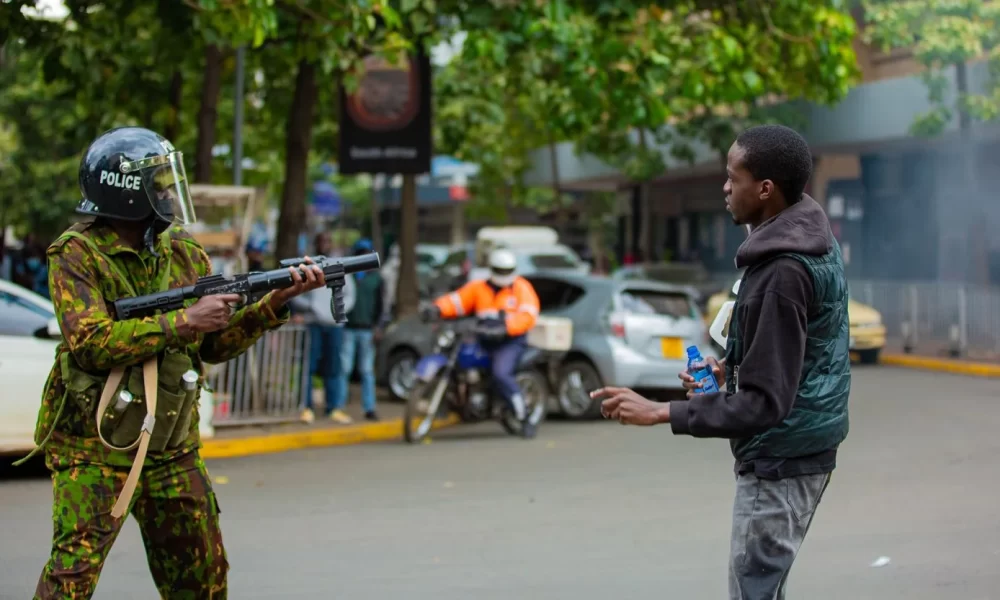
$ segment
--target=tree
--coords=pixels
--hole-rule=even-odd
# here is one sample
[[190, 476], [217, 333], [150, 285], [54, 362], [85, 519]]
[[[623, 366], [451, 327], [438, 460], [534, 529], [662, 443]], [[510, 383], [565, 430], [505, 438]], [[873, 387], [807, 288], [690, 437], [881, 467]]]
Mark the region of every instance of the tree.
[[[241, 24], [240, 35], [247, 37], [253, 32], [254, 45], [278, 56], [277, 60], [289, 61], [295, 77], [289, 106], [284, 119], [284, 183], [281, 191], [279, 225], [275, 251], [280, 256], [294, 256], [306, 211], [307, 177], [317, 106], [323, 93], [334, 93], [341, 81], [350, 86], [355, 86], [363, 58], [370, 53], [382, 53], [393, 56], [412, 47], [397, 31], [401, 23], [399, 15], [383, 0], [366, 3], [316, 2], [254, 2], [228, 6], [232, 16]], [[200, 5], [206, 9], [215, 9], [214, 0], [201, 0]]]
[[566, 140], [621, 170], [630, 179], [643, 185], [666, 170], [665, 157], [659, 147], [669, 144], [675, 156], [692, 158], [691, 143], [694, 139], [727, 146], [732, 138], [725, 123], [739, 124], [768, 117], [761, 99], [775, 97], [832, 103], [842, 97], [858, 76], [852, 45], [855, 23], [836, 0], [817, 2], [801, 0], [761, 3], [714, 1], [663, 2], [650, 5], [624, 2], [587, 3], [555, 0], [545, 3], [525, 3], [470, 31], [456, 63], [444, 71], [473, 78], [469, 86], [456, 86], [464, 98], [448, 100], [454, 113], [469, 112], [464, 119], [452, 114], [456, 122], [472, 123], [472, 134], [458, 154], [478, 155], [484, 174], [495, 172], [514, 181], [525, 152], [512, 137], [526, 129], [525, 145], [539, 147]]
[[[7, 58], [3, 74], [6, 94], [0, 101], [0, 121], [17, 133], [17, 146], [12, 152], [19, 164], [4, 181], [11, 186], [10, 202], [15, 223], [49, 237], [64, 227], [79, 196], [76, 173], [79, 158], [88, 143], [104, 130], [120, 125], [140, 125], [155, 129], [173, 141], [179, 149], [186, 150], [198, 140], [199, 152], [185, 154], [195, 157], [195, 181], [211, 181], [211, 150], [215, 137], [215, 116], [223, 69], [209, 66], [203, 79], [200, 61], [209, 51], [203, 35], [209, 22], [186, 5], [168, 0], [140, 3], [112, 0], [68, 3], [65, 18], [33, 18], [19, 9], [32, 7], [36, 2], [17, 2], [17, 11], [5, 12], [9, 19], [3, 51]], [[196, 130], [193, 109], [200, 94], [203, 105]]]
[[[964, 235], [955, 242], [970, 244], [967, 256], [955, 256], [956, 262], [966, 264], [973, 279], [985, 283], [990, 282], [988, 218], [982, 200], [983, 195], [976, 140], [973, 136], [974, 122], [994, 122], [1000, 114], [1000, 3], [981, 0], [910, 0], [894, 2], [883, 0], [866, 0], [863, 4], [867, 24], [865, 39], [884, 50], [909, 49], [925, 69], [921, 75], [927, 87], [931, 109], [916, 118], [910, 129], [914, 135], [925, 137], [939, 136], [957, 115], [959, 131], [955, 155], [962, 173], [956, 194], [947, 201], [959, 210], [951, 211], [945, 230], [972, 231], [971, 235]], [[981, 60], [987, 61], [988, 75], [982, 90], [974, 91], [969, 87], [968, 64]], [[951, 95], [951, 85], [945, 73], [950, 70], [955, 73], [956, 93]], [[957, 265], [952, 274], [960, 277], [967, 276]]]
[[524, 177], [532, 166], [529, 153], [547, 142], [544, 114], [529, 94], [524, 81], [511, 74], [517, 72], [508, 64], [500, 66], [480, 54], [447, 63], [435, 73], [435, 145], [439, 152], [479, 165], [480, 169], [472, 184], [472, 200], [469, 207], [473, 214], [501, 221], [505, 220], [507, 211], [515, 206], [526, 206], [544, 211], [551, 208], [554, 198], [550, 190], [538, 190], [524, 185]]
[[[865, 39], [886, 51], [896, 49], [911, 49], [914, 56], [926, 69], [922, 76], [927, 86], [932, 109], [914, 122], [912, 129], [914, 134], [927, 136], [940, 134], [957, 114], [961, 130], [968, 132], [974, 119], [983, 122], [996, 120], [1000, 113], [1000, 3], [980, 0], [907, 0], [903, 1], [865, 0], [863, 4], [866, 23]], [[967, 64], [982, 59], [988, 60], [989, 74], [985, 89], [978, 94], [968, 88]], [[959, 93], [952, 98], [948, 92], [949, 84], [945, 72], [954, 69]]]

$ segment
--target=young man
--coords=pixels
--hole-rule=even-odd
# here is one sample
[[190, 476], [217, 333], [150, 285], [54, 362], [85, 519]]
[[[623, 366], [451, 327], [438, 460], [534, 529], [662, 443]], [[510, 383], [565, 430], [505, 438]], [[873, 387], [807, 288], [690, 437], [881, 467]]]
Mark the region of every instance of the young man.
[[851, 379], [848, 346], [848, 290], [840, 251], [822, 207], [802, 192], [811, 174], [812, 156], [804, 139], [787, 127], [770, 125], [750, 128], [739, 136], [727, 155], [726, 205], [737, 225], [750, 225], [751, 233], [737, 251], [736, 266], [745, 270], [730, 323], [726, 355], [722, 364], [711, 361], [722, 392], [705, 394], [686, 372], [681, 374], [689, 399], [662, 404], [642, 398], [629, 389], [605, 388], [591, 394], [603, 398], [602, 413], [625, 424], [646, 425], [670, 423], [674, 434], [730, 439], [737, 480], [732, 529], [729, 580], [730, 598], [760, 600], [784, 597], [788, 575], [834, 469], [838, 447], [848, 434], [848, 400]]

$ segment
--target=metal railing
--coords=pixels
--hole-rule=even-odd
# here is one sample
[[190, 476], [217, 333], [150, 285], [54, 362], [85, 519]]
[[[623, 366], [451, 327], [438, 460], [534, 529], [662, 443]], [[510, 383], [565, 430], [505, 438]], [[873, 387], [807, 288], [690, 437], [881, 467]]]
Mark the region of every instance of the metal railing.
[[944, 282], [904, 282], [852, 280], [850, 284], [852, 298], [875, 309], [881, 314], [889, 338], [901, 342], [904, 351], [909, 352], [925, 346], [945, 348], [954, 356], [965, 356], [971, 353], [994, 355], [1000, 352], [1000, 288], [996, 287]]
[[311, 390], [311, 383], [308, 379], [309, 336], [306, 327], [288, 324], [280, 329], [266, 333], [247, 352], [225, 363], [208, 366], [207, 382], [212, 391], [214, 403], [213, 426], [265, 424], [297, 421], [303, 404], [303, 390]]
[[[944, 352], [954, 356], [1000, 357], [1000, 287], [965, 284], [957, 282], [920, 282], [853, 279], [849, 281], [851, 297], [856, 301], [871, 307], [878, 311], [887, 330], [886, 334], [891, 343], [905, 352]], [[711, 280], [729, 289], [739, 277], [740, 273], [714, 273]]]

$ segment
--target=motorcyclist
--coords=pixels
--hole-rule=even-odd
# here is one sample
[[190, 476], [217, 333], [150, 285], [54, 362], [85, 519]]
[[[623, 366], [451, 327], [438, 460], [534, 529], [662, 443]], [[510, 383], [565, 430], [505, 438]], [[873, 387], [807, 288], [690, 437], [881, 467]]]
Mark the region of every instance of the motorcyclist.
[[426, 321], [438, 318], [450, 319], [475, 315], [478, 319], [476, 330], [484, 349], [492, 355], [492, 377], [503, 399], [508, 402], [516, 417], [522, 424], [522, 435], [526, 438], [534, 437], [537, 429], [538, 415], [528, 413], [522, 393], [515, 378], [515, 371], [521, 356], [527, 347], [527, 333], [535, 326], [539, 312], [539, 300], [533, 286], [525, 279], [516, 274], [517, 257], [508, 249], [495, 249], [489, 256], [490, 275], [488, 279], [471, 281], [455, 291], [444, 295], [421, 307], [421, 317]]

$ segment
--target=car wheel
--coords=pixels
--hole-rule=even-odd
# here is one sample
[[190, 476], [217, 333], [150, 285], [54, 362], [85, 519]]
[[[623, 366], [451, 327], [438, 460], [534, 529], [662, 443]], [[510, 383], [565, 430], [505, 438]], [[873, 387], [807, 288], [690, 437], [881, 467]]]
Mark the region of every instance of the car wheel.
[[410, 349], [401, 349], [395, 351], [390, 355], [386, 372], [387, 386], [391, 397], [394, 401], [403, 402], [407, 399], [414, 384], [415, 370], [418, 359], [417, 354]]
[[880, 349], [871, 349], [869, 350], [859, 351], [860, 363], [868, 365], [877, 364], [879, 360]]
[[585, 360], [574, 360], [568, 362], [560, 368], [557, 389], [557, 399], [561, 412], [567, 417], [573, 419], [594, 419], [600, 414], [600, 401], [591, 399], [590, 392], [603, 386], [601, 378], [595, 367]]

